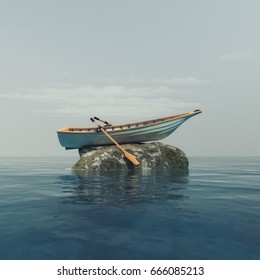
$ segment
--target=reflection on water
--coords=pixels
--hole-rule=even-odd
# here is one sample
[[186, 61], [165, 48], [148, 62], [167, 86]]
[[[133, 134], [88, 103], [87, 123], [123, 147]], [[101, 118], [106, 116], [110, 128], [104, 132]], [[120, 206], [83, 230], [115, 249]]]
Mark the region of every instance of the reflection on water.
[[62, 203], [83, 204], [94, 204], [116, 206], [129, 205], [127, 206], [143, 203], [148, 203], [152, 201], [158, 201], [181, 200], [187, 198], [187, 196], [182, 194], [186, 184], [188, 183], [188, 171], [178, 171], [169, 173], [135, 172], [117, 172], [95, 173], [73, 172], [72, 175], [66, 175], [59, 177], [62, 181], [62, 191], [66, 194], [62, 199]]
[[260, 225], [259, 158], [194, 158], [191, 162], [190, 174], [184, 172], [168, 173], [103, 173], [99, 174], [81, 173], [72, 173], [67, 169], [68, 163], [62, 158], [56, 160], [51, 159], [0, 159], [0, 220], [1, 224], [0, 237], [0, 259], [54, 259], [97, 260], [166, 259], [170, 260], [241, 259], [260, 259], [260, 243], [259, 239]]

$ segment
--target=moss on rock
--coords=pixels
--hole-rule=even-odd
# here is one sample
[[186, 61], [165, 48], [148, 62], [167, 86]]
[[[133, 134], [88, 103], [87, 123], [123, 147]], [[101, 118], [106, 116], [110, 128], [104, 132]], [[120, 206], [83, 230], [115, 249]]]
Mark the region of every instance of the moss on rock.
[[144, 169], [169, 170], [188, 170], [188, 160], [183, 151], [175, 147], [157, 142], [151, 143], [129, 144], [121, 145], [124, 149], [135, 156], [141, 165], [135, 166], [125, 158], [123, 153], [115, 146], [86, 147], [79, 149], [80, 159], [72, 168], [72, 170], [77, 171], [83, 170], [96, 171], [125, 170], [133, 169], [140, 170]]

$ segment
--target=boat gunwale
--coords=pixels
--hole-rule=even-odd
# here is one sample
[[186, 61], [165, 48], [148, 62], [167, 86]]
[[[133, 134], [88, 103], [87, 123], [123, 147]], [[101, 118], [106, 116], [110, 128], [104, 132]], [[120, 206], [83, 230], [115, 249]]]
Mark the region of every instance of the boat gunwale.
[[[160, 124], [161, 123], [165, 123], [173, 120], [177, 120], [182, 118], [185, 117], [191, 117], [198, 114], [202, 112], [202, 109], [198, 109], [191, 112], [184, 113], [175, 115], [167, 116], [166, 117], [149, 120], [131, 123], [120, 124], [116, 125], [108, 125], [101, 127], [110, 133], [113, 133], [127, 131], [151, 126]], [[95, 127], [79, 128], [72, 128], [66, 127], [56, 131], [59, 133], [80, 134], [90, 134], [97, 133], [97, 128]]]

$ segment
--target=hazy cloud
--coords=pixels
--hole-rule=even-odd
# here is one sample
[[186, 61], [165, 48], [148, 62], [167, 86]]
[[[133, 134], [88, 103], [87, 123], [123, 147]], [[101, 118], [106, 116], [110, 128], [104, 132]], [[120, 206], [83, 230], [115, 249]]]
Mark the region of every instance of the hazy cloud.
[[221, 57], [224, 60], [244, 60], [249, 59], [253, 56], [253, 52], [245, 51], [241, 51], [239, 52], [235, 52], [222, 54]]
[[99, 78], [88, 80], [87, 82], [91, 84], [96, 84], [101, 85], [99, 84], [108, 85], [113, 85], [115, 84], [120, 85], [141, 86], [139, 85], [152, 86], [188, 86], [199, 85], [207, 83], [208, 83], [212, 82], [208, 80], [204, 80], [193, 77], [184, 77], [162, 78], [157, 78], [145, 79], [134, 77], [130, 77], [126, 79], [120, 81], [112, 78], [108, 78], [102, 77], [103, 78]]
[[0, 36], [4, 36], [7, 35], [7, 32], [3, 30], [0, 30]]
[[[101, 84], [96, 83], [78, 86], [56, 86], [48, 87], [37, 90], [26, 90], [0, 95], [0, 97], [4, 98], [24, 100], [24, 101], [41, 103], [42, 106], [37, 105], [37, 112], [43, 112], [63, 114], [68, 114], [76, 116], [83, 116], [87, 117], [99, 114], [103, 116], [108, 116], [112, 118], [118, 118], [133, 119], [133, 115], [138, 119], [172, 114], [188, 110], [192, 110], [200, 107], [198, 103], [190, 98], [194, 94], [188, 85], [193, 85], [202, 84], [206, 82], [193, 78], [175, 78], [171, 79], [157, 79], [145, 81], [146, 80], [129, 79], [127, 85], [121, 85], [120, 83], [112, 84], [112, 80], [106, 80], [106, 85], [103, 84], [105, 80]], [[186, 87], [177, 88], [181, 85]]]

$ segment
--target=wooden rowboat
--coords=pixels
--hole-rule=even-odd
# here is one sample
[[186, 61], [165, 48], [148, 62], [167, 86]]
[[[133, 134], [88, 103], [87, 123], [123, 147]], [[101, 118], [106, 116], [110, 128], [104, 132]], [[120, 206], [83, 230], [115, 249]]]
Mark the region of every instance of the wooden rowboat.
[[[117, 142], [121, 144], [132, 143], [137, 143], [151, 141], [155, 141], [160, 140], [168, 136], [173, 132], [184, 122], [190, 118], [202, 112], [199, 108], [196, 110], [191, 112], [175, 115], [170, 116], [162, 118], [145, 121], [126, 124], [116, 125], [107, 125], [102, 127], [105, 131], [113, 137]], [[109, 138], [103, 133], [95, 127], [81, 128], [70, 128], [66, 127], [57, 131], [58, 136], [60, 144], [67, 149], [77, 149], [81, 148], [85, 146], [96, 146], [109, 145], [113, 144]]]

